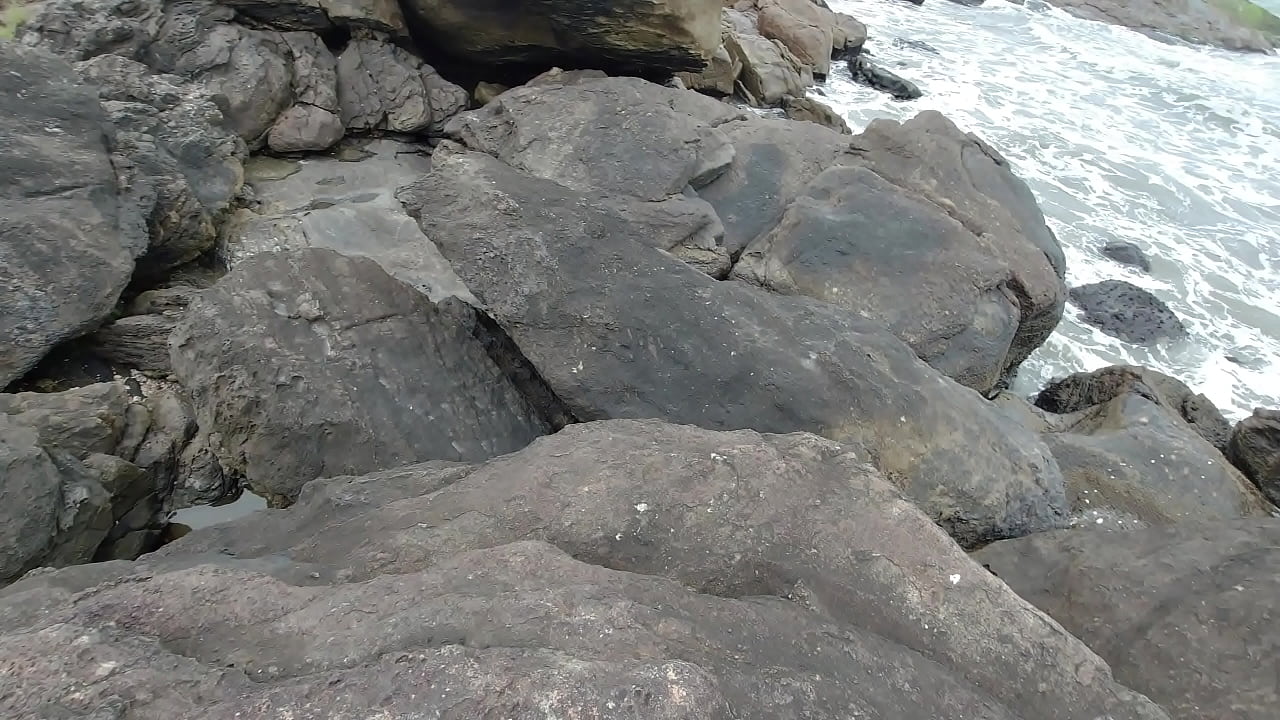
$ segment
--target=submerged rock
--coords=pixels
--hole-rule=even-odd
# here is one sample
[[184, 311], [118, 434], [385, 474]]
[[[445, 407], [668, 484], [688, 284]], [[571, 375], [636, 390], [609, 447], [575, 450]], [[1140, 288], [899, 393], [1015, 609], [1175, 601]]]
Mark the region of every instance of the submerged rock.
[[1069, 294], [1071, 301], [1080, 308], [1082, 320], [1107, 334], [1132, 344], [1150, 345], [1186, 337], [1187, 332], [1178, 316], [1162, 301], [1147, 290], [1122, 280], [1108, 280], [1071, 288]]
[[906, 101], [920, 98], [923, 94], [917, 85], [873, 63], [861, 53], [848, 60], [848, 65], [854, 81], [880, 91], [890, 94], [896, 99]]
[[1109, 242], [1101, 248], [1102, 254], [1119, 263], [1137, 268], [1145, 272], [1150, 272], [1151, 268], [1150, 261], [1143, 250], [1135, 244], [1121, 241]]
[[1081, 531], [1055, 532], [992, 544], [973, 555], [1023, 597], [1043, 610], [1111, 663], [1117, 680], [1157, 701], [1176, 720], [1271, 720], [1280, 701], [1274, 663], [1280, 644], [1280, 633], [1274, 620], [1276, 596], [1280, 596], [1280, 519], [1260, 519], [1103, 534]]

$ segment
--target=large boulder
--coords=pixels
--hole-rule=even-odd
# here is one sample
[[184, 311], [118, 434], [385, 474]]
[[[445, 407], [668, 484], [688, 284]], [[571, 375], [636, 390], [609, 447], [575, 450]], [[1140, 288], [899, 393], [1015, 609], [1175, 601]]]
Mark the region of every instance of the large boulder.
[[1280, 41], [1280, 19], [1267, 10], [1248, 0], [1048, 0], [1052, 4], [1084, 18], [1112, 23], [1157, 36], [1173, 36], [1187, 41], [1232, 49], [1264, 52], [1275, 48]]
[[113, 381], [56, 393], [0, 394], [0, 514], [0, 583], [9, 582], [25, 571], [41, 564], [58, 566], [114, 557], [134, 557], [153, 546], [164, 521], [166, 502], [176, 486], [178, 454], [195, 427], [178, 398], [169, 392], [157, 392], [149, 397], [131, 397], [123, 383]]
[[1251, 416], [1239, 422], [1232, 431], [1226, 450], [1228, 458], [1274, 503], [1280, 504], [1280, 410], [1256, 408]]
[[743, 32], [735, 30], [725, 37], [725, 46], [731, 58], [742, 66], [738, 83], [740, 92], [754, 105], [765, 106], [778, 105], [786, 96], [804, 96], [807, 87], [813, 83], [811, 67], [799, 60], [781, 41], [767, 38], [753, 32]]
[[0, 93], [6, 100], [0, 113], [0, 249], [4, 278], [0, 286], [0, 387], [6, 386], [32, 368], [54, 345], [92, 330], [108, 316], [134, 271], [134, 260], [147, 249], [147, 233], [139, 210], [124, 198], [110, 156], [114, 132], [93, 88], [82, 84], [70, 65], [46, 52], [3, 41], [0, 45]]
[[435, 47], [471, 64], [541, 66], [561, 65], [633, 72], [700, 70], [718, 46], [721, 3], [716, 0], [625, 0], [605, 3], [591, 0], [557, 0], [535, 3], [478, 3], [453, 0], [407, 0], [401, 5], [421, 37]]
[[1184, 338], [1187, 332], [1179, 317], [1162, 301], [1150, 291], [1123, 280], [1107, 280], [1071, 288], [1069, 292], [1071, 301], [1080, 309], [1083, 322], [1125, 342], [1138, 345], [1153, 345], [1166, 341]]
[[1072, 416], [1053, 418], [1054, 430], [1042, 435], [1066, 479], [1068, 497], [1072, 510], [1072, 524], [1110, 530], [1158, 525], [1230, 520], [1243, 517], [1267, 515], [1273, 508], [1251, 483], [1226, 461], [1219, 451], [1167, 408], [1137, 392], [1128, 392]]
[[310, 247], [327, 248], [348, 256], [371, 258], [392, 276], [424, 293], [435, 302], [451, 296], [479, 305], [448, 264], [395, 197], [395, 190], [425, 174], [431, 166], [427, 147], [385, 139], [345, 142], [334, 156], [308, 158], [304, 161], [264, 157], [253, 158], [246, 164], [246, 181], [253, 192], [254, 206], [238, 210], [224, 226], [218, 256], [231, 269], [258, 253], [304, 249]]
[[[75, 569], [23, 580], [0, 599], [0, 650], [16, 692], [4, 694], [0, 709], [19, 717], [38, 698], [73, 708], [110, 706], [113, 695], [133, 698], [129, 710], [221, 719], [258, 714], [336, 718], [377, 706], [389, 712], [527, 717], [741, 718], [746, 717], [847, 718], [851, 709], [870, 717], [1017, 720], [1166, 720], [1160, 708], [1111, 680], [1107, 665], [975, 564], [853, 452], [815, 436], [721, 433], [648, 421], [575, 425], [520, 452], [444, 479], [439, 466], [332, 483], [331, 517], [318, 516], [289, 536], [276, 531], [285, 510], [190, 535], [136, 566]], [[128, 665], [130, 672], [87, 674], [85, 657]]]
[[1062, 251], [1046, 226], [1034, 198], [997, 153], [938, 114], [930, 111], [902, 124], [879, 120], [852, 141], [861, 158], [859, 166], [836, 166], [823, 171], [788, 207], [778, 225], [747, 247], [734, 270], [734, 276], [783, 294], [803, 294], [858, 313], [890, 329], [935, 368], [979, 392], [989, 392], [1049, 336], [1062, 314], [1066, 288], [1056, 269]]
[[834, 13], [829, 9], [810, 0], [758, 0], [759, 12], [756, 26], [762, 36], [780, 41], [800, 60], [810, 66], [815, 77], [825, 77], [829, 72], [831, 57], [836, 47], [835, 34], [838, 24]]
[[502, 343], [471, 309], [455, 299], [437, 304], [365, 258], [348, 258], [329, 250], [309, 249], [283, 253], [262, 253], [244, 261], [191, 305], [170, 340], [173, 370], [193, 398], [202, 434], [207, 435], [225, 473], [244, 479], [253, 490], [280, 504], [293, 501], [303, 483], [325, 474], [359, 473], [426, 459], [479, 460], [516, 450], [549, 429], [549, 422], [505, 373]]
[[1275, 659], [1280, 652], [1280, 632], [1275, 621], [1275, 599], [1280, 593], [1280, 519], [1261, 519], [1103, 534], [1084, 531], [1054, 532], [993, 544], [974, 555], [1024, 598], [1038, 606], [1111, 663], [1116, 679], [1159, 703], [1176, 720], [1270, 720], [1280, 705]]
[[1116, 365], [1089, 372], [1076, 373], [1053, 381], [1036, 395], [1035, 406], [1056, 414], [1071, 414], [1100, 405], [1127, 394], [1135, 394], [1157, 404], [1177, 418], [1186, 423], [1215, 448], [1225, 452], [1231, 431], [1230, 424], [1207, 396], [1196, 393], [1181, 381], [1153, 370], [1137, 366]]
[[770, 432], [811, 431], [866, 448], [879, 466], [964, 544], [1056, 526], [1064, 522], [1061, 478], [1049, 454], [1035, 436], [984, 403], [979, 396], [935, 373], [885, 330], [830, 305], [805, 298], [772, 295], [739, 283], [716, 282], [661, 249], [684, 233], [644, 222], [550, 181], [529, 177], [481, 153], [456, 152], [435, 159], [431, 174], [401, 192], [401, 199], [466, 283], [574, 415], [581, 420], [652, 417], [717, 429], [754, 428]]

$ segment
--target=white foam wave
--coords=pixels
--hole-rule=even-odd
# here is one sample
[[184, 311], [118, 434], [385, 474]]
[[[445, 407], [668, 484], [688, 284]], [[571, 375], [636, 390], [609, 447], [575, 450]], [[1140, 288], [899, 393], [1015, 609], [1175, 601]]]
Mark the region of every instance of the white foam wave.
[[[977, 9], [937, 0], [921, 6], [887, 0], [831, 0], [832, 8], [856, 16], [869, 26], [874, 60], [920, 85], [926, 96], [905, 104], [853, 83], [841, 67], [821, 90], [856, 130], [879, 116], [903, 120], [925, 109], [937, 109], [998, 147], [1035, 192], [1067, 255], [1069, 285], [1120, 277], [1151, 290], [1183, 318], [1191, 339], [1152, 348], [1130, 346], [1078, 322], [1071, 307], [1054, 337], [1024, 365], [1016, 390], [1031, 393], [1051, 377], [1121, 362], [1144, 364], [1174, 374], [1215, 401], [1230, 416], [1240, 418], [1257, 405], [1280, 406], [1280, 58], [1163, 43], [1123, 28], [1082, 20], [1034, 0], [1022, 5], [994, 0]], [[1100, 255], [1098, 248], [1115, 239], [1143, 246], [1154, 260], [1151, 275], [1130, 271]], [[927, 43], [932, 50], [897, 38]]]

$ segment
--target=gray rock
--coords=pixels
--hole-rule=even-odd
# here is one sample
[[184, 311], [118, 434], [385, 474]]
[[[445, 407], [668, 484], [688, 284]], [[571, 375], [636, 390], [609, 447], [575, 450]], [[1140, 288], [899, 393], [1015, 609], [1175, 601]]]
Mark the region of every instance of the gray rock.
[[435, 304], [409, 286], [389, 276], [370, 259], [345, 257], [329, 250], [309, 249], [285, 253], [262, 253], [243, 262], [190, 306], [170, 340], [173, 371], [191, 393], [201, 431], [209, 438], [224, 473], [243, 478], [254, 491], [278, 503], [292, 502], [303, 483], [323, 475], [365, 472], [426, 459], [477, 460], [516, 450], [550, 428], [547, 418], [524, 397], [485, 346], [493, 342], [472, 309], [454, 300]]
[[277, 117], [267, 136], [267, 147], [277, 152], [319, 151], [329, 148], [341, 139], [345, 130], [340, 114], [337, 87], [337, 61], [317, 35], [304, 32], [290, 32], [282, 36], [292, 55], [295, 103]]
[[[699, 189], [721, 175], [735, 156], [732, 143], [714, 124], [738, 115], [729, 106], [691, 92], [666, 88], [634, 78], [599, 78], [552, 85], [549, 80], [506, 92], [481, 109], [460, 115], [447, 127], [448, 135], [471, 149], [484, 152], [520, 170], [585, 193], [619, 194], [657, 202], [682, 193], [689, 187]], [[715, 120], [701, 119], [711, 112]]]
[[1280, 34], [1280, 20], [1263, 8], [1250, 2], [1198, 0], [1047, 0], [1052, 4], [1080, 17], [1112, 23], [1158, 37], [1162, 35], [1173, 36], [1187, 41], [1230, 49], [1264, 52], [1275, 48]]
[[723, 42], [709, 60], [706, 68], [697, 73], [678, 73], [677, 75], [687, 88], [701, 92], [712, 93], [722, 96], [729, 96], [734, 93], [737, 81], [742, 69], [742, 63], [731, 55]]
[[0, 113], [0, 209], [0, 335], [0, 387], [6, 386], [32, 368], [54, 345], [92, 330], [108, 316], [134, 270], [134, 259], [147, 248], [146, 231], [135, 207], [124, 200], [108, 153], [114, 132], [92, 88], [82, 85], [70, 66], [48, 53], [9, 42], [0, 43], [0, 93], [7, 99]]
[[574, 66], [626, 71], [630, 74], [651, 74], [661, 71], [699, 71], [718, 45], [721, 4], [718, 0], [693, 0], [678, 3], [631, 0], [600, 2], [589, 0], [552, 0], [536, 3], [485, 4], [452, 0], [410, 0], [402, 5], [411, 22], [416, 22], [425, 43], [472, 65]]
[[1223, 455], [1168, 409], [1133, 391], [1059, 421], [1059, 427], [1043, 437], [1065, 476], [1074, 525], [1110, 530], [1266, 516], [1273, 508], [1251, 484], [1227, 462]]
[[812, 123], [797, 123], [781, 119], [749, 118], [725, 123], [718, 128], [731, 142], [735, 150], [733, 160], [723, 174], [699, 191], [699, 195], [713, 206], [725, 229], [724, 245], [731, 254], [737, 255], [756, 238], [772, 229], [781, 219], [786, 208], [800, 195], [811, 180], [828, 167], [853, 160], [849, 137]]
[[344, 144], [336, 157], [311, 157], [304, 162], [258, 157], [249, 162], [245, 171], [257, 203], [254, 208], [238, 210], [224, 226], [218, 256], [230, 268], [259, 253], [318, 247], [331, 249], [348, 256], [369, 257], [396, 278], [415, 287], [435, 302], [454, 296], [473, 305], [479, 305], [435, 247], [407, 214], [394, 194], [399, 187], [415, 180], [430, 169], [430, 160], [425, 147], [388, 140], [371, 140]]
[[1078, 373], [1051, 382], [1036, 396], [1035, 405], [1052, 413], [1065, 414], [1078, 412], [1110, 401], [1125, 394], [1136, 394], [1158, 404], [1173, 416], [1186, 422], [1204, 439], [1219, 450], [1225, 452], [1231, 431], [1230, 424], [1207, 396], [1195, 393], [1187, 385], [1176, 379], [1153, 370], [1136, 366], [1116, 365], [1085, 373]]
[[1150, 262], [1143, 250], [1134, 243], [1120, 241], [1108, 242], [1101, 249], [1102, 254], [1119, 263], [1135, 267], [1145, 272], [1150, 272], [1151, 267]]
[[833, 44], [832, 59], [847, 59], [860, 53], [867, 39], [867, 29], [865, 25], [855, 18], [846, 14], [836, 12], [835, 17], [835, 26], [833, 32]]
[[1208, 720], [1227, 717], [1251, 720], [1273, 719], [1280, 695], [1273, 661], [1280, 650], [1280, 633], [1274, 621], [1275, 599], [1280, 591], [1280, 519], [1260, 519], [1143, 530], [1123, 533], [1054, 532], [993, 544], [974, 555], [1020, 595], [1043, 610], [1111, 663], [1116, 680], [1152, 698], [1178, 720]]
[[1179, 317], [1161, 300], [1145, 289], [1123, 280], [1107, 280], [1072, 288], [1069, 292], [1071, 301], [1080, 309], [1082, 321], [1125, 342], [1140, 345], [1153, 345], [1166, 341], [1184, 338], [1188, 334]]
[[815, 99], [808, 97], [786, 97], [782, 104], [787, 118], [794, 120], [812, 122], [829, 128], [845, 135], [852, 135], [852, 131], [843, 117], [829, 106]]
[[224, 117], [207, 91], [176, 76], [152, 73], [145, 65], [117, 55], [107, 54], [76, 64], [80, 75], [97, 84], [103, 106], [117, 129], [113, 144], [113, 163], [128, 201], [146, 218], [147, 251], [138, 261], [135, 277], [142, 282], [151, 282], [214, 246], [218, 227], [241, 188], [246, 147], [242, 140], [224, 126]]
[[442, 78], [433, 68], [405, 50], [382, 40], [357, 38], [348, 44], [337, 59], [338, 98], [342, 123], [350, 130], [366, 131], [383, 130], [401, 133], [439, 135], [450, 118], [467, 107], [470, 99], [466, 91]]
[[852, 141], [860, 166], [836, 166], [823, 171], [790, 201], [780, 223], [757, 237], [744, 251], [733, 275], [780, 293], [807, 295], [856, 312], [890, 329], [934, 367], [967, 386], [988, 394], [1049, 336], [1061, 316], [1067, 291], [1058, 271], [1062, 251], [1045, 224], [1034, 198], [999, 155], [937, 113], [929, 112], [901, 124], [879, 120]]
[[1274, 503], [1280, 504], [1280, 411], [1270, 409], [1256, 408], [1251, 416], [1239, 422], [1232, 431], [1226, 450], [1228, 458]]
[[884, 330], [821, 302], [771, 295], [738, 283], [718, 283], [662, 252], [658, 231], [554, 183], [525, 176], [485, 155], [459, 152], [436, 158], [431, 174], [400, 193], [410, 212], [574, 416], [581, 420], [628, 417], [655, 417], [717, 429], [752, 427], [771, 432], [816, 431], [842, 442], [864, 445], [880, 466], [965, 544], [1052, 527], [1064, 521], [1061, 479], [1046, 449], [1028, 432], [988, 407], [978, 396], [933, 372]]
[[[130, 693], [158, 704], [209, 698], [201, 717], [226, 717], [247, 707], [296, 712], [331, 717], [379, 698], [415, 696], [419, 713], [444, 692], [450, 707], [477, 717], [499, 700], [509, 716], [542, 699], [564, 714], [632, 702], [606, 676], [576, 676], [571, 691], [559, 672], [519, 681], [527, 664], [616, 669], [633, 688], [635, 661], [670, 663], [711, 679], [687, 690], [683, 672], [663, 671], [662, 702], [636, 703], [638, 717], [847, 717], [851, 707], [870, 716], [1066, 720], [1165, 718], [1153, 704], [1111, 681], [1105, 664], [971, 561], [921, 513], [849, 449], [808, 434], [723, 433], [650, 421], [612, 421], [571, 426], [513, 455], [470, 469], [433, 466], [329, 483], [314, 503], [242, 518], [231, 525], [193, 533], [147, 558], [124, 577], [74, 599], [79, 588], [103, 582], [103, 573], [78, 568], [24, 581], [4, 592], [0, 616], [11, 629], [0, 643], [6, 657], [27, 657], [33, 635], [45, 639], [48, 666], [23, 664], [20, 682], [59, 698], [79, 664], [49, 660], [60, 623], [122, 650], [147, 635], [160, 640], [125, 673], [112, 674], [85, 695], [127, 692], [124, 682], [152, 685], [158, 647], [171, 670], [184, 657], [198, 661], [212, 694], [166, 695], [172, 675], [150, 694]], [[469, 667], [467, 678], [426, 673], [421, 664], [448, 648], [471, 648], [466, 659], [447, 654], [438, 662]], [[280, 527], [296, 509], [308, 518], [285, 533]], [[505, 691], [475, 684], [500, 672]], [[343, 690], [317, 701], [312, 685]]]
[[39, 564], [57, 566], [86, 562], [113, 551], [117, 540], [133, 534], [137, 550], [149, 550], [163, 521], [162, 505], [176, 480], [174, 458], [189, 435], [188, 416], [171, 414], [165, 394], [132, 401], [123, 383], [113, 381], [57, 393], [0, 394], [0, 465], [6, 470], [0, 477], [0, 493], [8, 519], [1, 525], [14, 531], [0, 538], [0, 584]]
[[889, 94], [898, 100], [906, 101], [920, 98], [923, 94], [917, 85], [878, 65], [867, 59], [865, 55], [860, 53], [848, 60], [848, 66], [854, 81], [885, 93]]

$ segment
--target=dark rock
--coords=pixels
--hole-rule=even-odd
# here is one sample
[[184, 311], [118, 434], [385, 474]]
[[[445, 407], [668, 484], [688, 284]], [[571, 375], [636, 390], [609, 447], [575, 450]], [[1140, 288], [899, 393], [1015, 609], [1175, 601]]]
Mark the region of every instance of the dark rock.
[[431, 174], [401, 192], [401, 199], [469, 286], [573, 414], [581, 420], [650, 416], [717, 429], [752, 427], [771, 432], [816, 431], [842, 442], [858, 444], [964, 544], [1060, 524], [1061, 480], [1047, 452], [1035, 437], [987, 406], [978, 396], [934, 373], [897, 340], [874, 325], [822, 302], [767, 294], [739, 283], [717, 283], [659, 250], [665, 242], [654, 229], [554, 183], [523, 175], [485, 155], [459, 152], [436, 158]]
[[363, 0], [359, 2], [345, 2], [341, 0], [223, 0], [224, 4], [234, 8], [239, 14], [277, 30], [328, 33], [341, 29], [349, 31], [368, 31], [407, 40], [409, 33], [399, 5], [395, 0]]
[[364, 472], [426, 459], [477, 460], [516, 450], [549, 429], [548, 423], [508, 379], [487, 352], [475, 311], [454, 300], [436, 304], [409, 286], [391, 277], [369, 259], [344, 257], [328, 250], [311, 249], [285, 253], [262, 253], [240, 263], [230, 274], [191, 304], [171, 339], [173, 371], [192, 395], [201, 431], [208, 436], [225, 474], [243, 478], [254, 491], [277, 502], [292, 502], [303, 483], [321, 475]]
[[[6, 517], [0, 524], [6, 531], [0, 538], [0, 584], [14, 579], [24, 571], [39, 565], [59, 566], [87, 562], [105, 553], [136, 557], [138, 552], [154, 548], [153, 538], [163, 523], [163, 504], [176, 482], [176, 456], [191, 431], [189, 416], [171, 411], [172, 396], [162, 391], [144, 399], [132, 400], [123, 382], [92, 385], [58, 393], [0, 394], [0, 506]], [[132, 555], [113, 545], [125, 536], [132, 536]]]
[[921, 51], [934, 56], [939, 56], [942, 54], [935, 48], [926, 42], [916, 39], [896, 37], [892, 41], [893, 46], [901, 48], [908, 48]]
[[777, 119], [751, 118], [726, 123], [717, 127], [731, 142], [735, 150], [733, 160], [723, 174], [699, 191], [699, 195], [713, 206], [725, 229], [724, 246], [735, 257], [755, 239], [775, 226], [791, 202], [802, 193], [809, 182], [829, 166], [853, 161], [850, 138], [828, 128], [809, 123], [798, 123]]
[[1145, 289], [1122, 280], [1108, 280], [1071, 288], [1069, 294], [1071, 301], [1080, 308], [1082, 321], [1097, 328], [1105, 333], [1129, 343], [1141, 345], [1153, 345], [1163, 341], [1184, 338], [1188, 333], [1177, 315], [1161, 300]]
[[[824, 171], [787, 210], [778, 226], [749, 245], [734, 270], [734, 276], [784, 294], [803, 294], [851, 310], [891, 330], [929, 364], [961, 383], [987, 393], [1048, 337], [1061, 313], [1066, 289], [1034, 235], [1046, 231], [1033, 199], [1018, 197], [1014, 189], [1026, 189], [1002, 162], [985, 154], [979, 142], [935, 113], [892, 128], [877, 126], [855, 140], [855, 147], [866, 145], [865, 166], [838, 166]], [[970, 229], [953, 217], [976, 216], [986, 208], [983, 227]], [[1000, 208], [1000, 201], [1031, 202], [1031, 207]], [[924, 177], [940, 178], [950, 182], [925, 186]], [[1039, 221], [1024, 231], [1019, 216]]]
[[890, 94], [896, 99], [906, 101], [920, 98], [923, 94], [915, 84], [871, 62], [864, 54], [860, 53], [848, 60], [848, 65], [854, 81], [880, 91]]
[[972, 7], [982, 6], [985, 2], [985, 0], [948, 0], [956, 4]]
[[1232, 431], [1226, 452], [1230, 461], [1252, 480], [1273, 503], [1280, 504], [1280, 411], [1269, 409], [1257, 408], [1250, 417], [1239, 422]]
[[1273, 508], [1241, 474], [1228, 463], [1222, 454], [1167, 408], [1135, 392], [1129, 392], [1075, 415], [1059, 419], [1055, 431], [1042, 436], [1065, 476], [1074, 524], [1109, 530], [1266, 516]]
[[[1154, 704], [1111, 681], [1106, 664], [976, 565], [873, 470], [835, 443], [809, 435], [768, 436], [749, 431], [721, 433], [648, 421], [617, 421], [573, 426], [520, 452], [442, 481], [440, 467], [402, 471], [394, 478], [353, 478], [331, 486], [331, 516], [317, 515], [288, 536], [277, 530], [286, 513], [271, 512], [185, 537], [135, 566], [75, 568], [25, 579], [0, 598], [0, 654], [12, 663], [14, 691], [0, 701], [6, 715], [21, 716], [30, 697], [94, 708], [117, 696], [135, 698], [129, 710], [229, 720], [235, 713], [334, 717], [377, 705], [397, 713], [450, 711], [475, 718], [499, 708], [507, 716], [611, 714], [609, 706], [639, 718], [847, 717], [851, 706], [880, 717], [1166, 720]], [[84, 659], [119, 662], [131, 669], [89, 680]]]
[[657, 3], [644, 0], [601, 2], [586, 0], [558, 0], [536, 3], [479, 3], [450, 0], [409, 0], [401, 5], [420, 36], [429, 45], [472, 65], [575, 66], [648, 74], [660, 71], [696, 71], [701, 69], [719, 44], [721, 3], [716, 0], [695, 0], [679, 3]]
[[1280, 32], [1280, 19], [1258, 5], [1240, 0], [1047, 0], [1050, 4], [1060, 7], [1077, 16], [1131, 28], [1147, 34], [1164, 34], [1188, 41], [1231, 49], [1265, 52], [1275, 48]]
[[845, 135], [851, 135], [852, 131], [843, 117], [829, 106], [817, 100], [807, 97], [788, 97], [783, 99], [783, 108], [788, 118], [794, 120], [811, 122], [834, 130]]
[[1116, 241], [1105, 244], [1101, 250], [1102, 254], [1119, 263], [1135, 267], [1145, 272], [1150, 272], [1151, 266], [1148, 258], [1141, 248], [1131, 242]]
[[30, 369], [56, 344], [93, 330], [108, 316], [134, 270], [134, 259], [147, 248], [146, 231], [136, 207], [124, 200], [109, 155], [113, 131], [93, 89], [81, 84], [70, 66], [48, 53], [8, 42], [0, 43], [0, 94], [7, 99], [0, 113], [0, 207], [0, 266], [5, 270], [0, 289], [0, 388], [8, 385]]
[[449, 119], [468, 107], [470, 98], [465, 90], [443, 79], [433, 68], [403, 49], [387, 42], [373, 39], [356, 39], [347, 45], [337, 60], [338, 97], [342, 122], [350, 130], [384, 130], [396, 132], [440, 135]]
[[390, 274], [437, 301], [453, 296], [477, 306], [478, 302], [467, 290], [433, 244], [407, 215], [394, 193], [401, 186], [415, 180], [430, 169], [430, 159], [425, 146], [379, 139], [346, 143], [339, 149], [359, 154], [358, 160], [339, 157], [310, 157], [304, 162], [258, 157], [246, 164], [246, 178], [257, 202], [253, 208], [238, 210], [224, 227], [218, 256], [230, 268], [261, 252], [276, 252], [314, 247], [331, 249], [348, 256], [371, 258]]
[[1195, 393], [1181, 381], [1153, 370], [1135, 366], [1110, 366], [1093, 372], [1076, 374], [1051, 382], [1037, 396], [1034, 402], [1037, 406], [1050, 412], [1061, 414], [1075, 413], [1110, 401], [1125, 394], [1136, 394], [1161, 406], [1168, 412], [1186, 422], [1202, 437], [1217, 449], [1225, 452], [1232, 427], [1221, 413], [1205, 395]]
[[171, 369], [168, 346], [168, 336], [177, 323], [176, 318], [159, 315], [139, 315], [124, 317], [101, 328], [92, 335], [90, 339], [96, 353], [114, 365], [167, 376]]
[[1270, 720], [1280, 702], [1274, 660], [1280, 648], [1280, 633], [1274, 620], [1276, 596], [1280, 596], [1280, 519], [1254, 519], [1105, 534], [1082, 531], [1052, 532], [991, 545], [974, 555], [1027, 600], [1043, 610], [1111, 663], [1116, 680], [1156, 701], [1178, 720], [1214, 720], [1228, 717], [1243, 720]]

